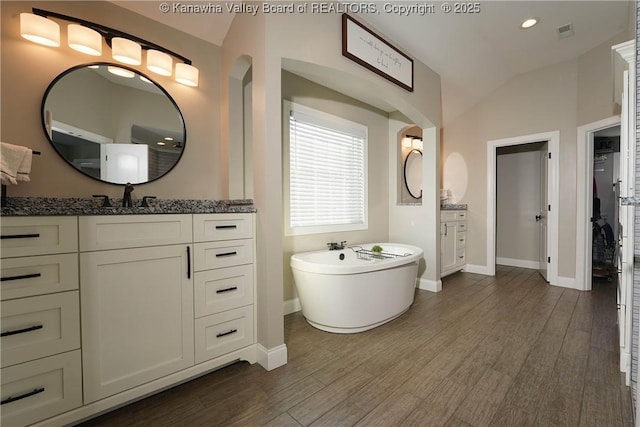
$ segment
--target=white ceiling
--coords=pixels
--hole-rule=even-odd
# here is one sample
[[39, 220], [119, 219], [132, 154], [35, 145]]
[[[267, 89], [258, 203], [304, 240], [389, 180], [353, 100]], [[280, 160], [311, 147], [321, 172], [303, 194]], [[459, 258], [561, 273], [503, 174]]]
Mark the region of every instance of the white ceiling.
[[[480, 12], [473, 14], [445, 14], [439, 9], [441, 2], [432, 2], [435, 6], [435, 14], [403, 16], [382, 11], [385, 2], [376, 2], [380, 14], [359, 15], [376, 32], [440, 74], [442, 82], [443, 123], [448, 123], [513, 77], [532, 70], [577, 57], [627, 29], [635, 12], [635, 3], [626, 1], [543, 1], [535, 0], [501, 1], [480, 1]], [[235, 14], [226, 12], [227, 2], [191, 1], [182, 4], [222, 4], [225, 13], [182, 14], [171, 12], [162, 14], [157, 1], [113, 1], [118, 5], [218, 45], [222, 43]], [[558, 38], [556, 28], [569, 23], [573, 24], [574, 36], [563, 39]], [[526, 18], [532, 16], [540, 18], [539, 24], [528, 30], [519, 29], [519, 24]], [[405, 4], [423, 4], [423, 2], [401, 2]]]

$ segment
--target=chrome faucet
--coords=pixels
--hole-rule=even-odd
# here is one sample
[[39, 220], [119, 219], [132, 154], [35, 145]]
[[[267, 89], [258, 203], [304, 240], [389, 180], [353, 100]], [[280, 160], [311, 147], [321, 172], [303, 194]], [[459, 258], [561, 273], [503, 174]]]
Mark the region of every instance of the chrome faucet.
[[330, 242], [326, 244], [328, 247], [330, 251], [335, 250], [341, 250], [345, 248], [346, 246], [347, 241], [341, 241], [340, 243], [332, 242]]

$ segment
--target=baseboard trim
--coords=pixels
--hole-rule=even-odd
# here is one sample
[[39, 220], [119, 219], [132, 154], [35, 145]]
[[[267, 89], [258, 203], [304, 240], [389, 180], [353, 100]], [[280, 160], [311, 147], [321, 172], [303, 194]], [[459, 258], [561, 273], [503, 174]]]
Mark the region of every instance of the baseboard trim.
[[631, 355], [625, 351], [621, 351], [620, 356], [620, 372], [624, 373], [625, 375], [625, 383], [628, 387], [630, 385], [631, 363]]
[[419, 289], [425, 290], [433, 292], [440, 292], [442, 289], [442, 281], [440, 280], [435, 281], [422, 278], [421, 278], [417, 280]]
[[580, 290], [584, 290], [583, 287], [578, 286], [575, 279], [576, 278], [558, 276], [557, 281], [557, 283], [552, 283], [550, 282], [551, 285], [572, 289]]
[[299, 298], [292, 298], [294, 299], [286, 300], [284, 302], [284, 315], [286, 315], [301, 311], [301, 307], [300, 303]]
[[476, 265], [470, 264], [466, 264], [464, 267], [463, 271], [465, 272], [484, 275], [490, 276], [488, 267], [486, 266]]
[[496, 257], [496, 264], [507, 266], [519, 267], [523, 268], [534, 269], [539, 269], [540, 265], [539, 261], [526, 260], [520, 259], [505, 258], [501, 257]]
[[286, 364], [287, 362], [287, 348], [285, 344], [276, 347], [271, 349], [267, 349], [259, 343], [257, 346], [257, 362], [264, 368], [268, 371], [270, 371]]

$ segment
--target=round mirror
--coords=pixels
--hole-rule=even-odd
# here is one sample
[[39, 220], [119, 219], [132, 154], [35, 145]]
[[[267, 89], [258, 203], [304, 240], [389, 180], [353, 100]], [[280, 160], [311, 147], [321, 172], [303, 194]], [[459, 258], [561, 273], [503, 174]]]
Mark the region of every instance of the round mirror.
[[405, 159], [404, 166], [404, 179], [406, 188], [412, 198], [417, 199], [422, 199], [422, 158], [423, 154], [419, 149], [414, 149], [410, 151]]
[[186, 131], [182, 115], [175, 102], [163, 88], [135, 70], [123, 66], [104, 63], [97, 63], [71, 68], [60, 75], [47, 87], [42, 104], [42, 117], [45, 133], [58, 154], [77, 170], [90, 177], [113, 184], [141, 184], [160, 178], [171, 170], [181, 158], [186, 143]]

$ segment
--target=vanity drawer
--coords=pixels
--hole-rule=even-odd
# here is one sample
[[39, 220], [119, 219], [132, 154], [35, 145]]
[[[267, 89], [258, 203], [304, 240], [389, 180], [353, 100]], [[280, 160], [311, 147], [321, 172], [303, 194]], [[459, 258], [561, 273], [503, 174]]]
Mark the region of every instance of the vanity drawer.
[[466, 221], [459, 221], [457, 225], [457, 230], [460, 231], [466, 231], [467, 227]]
[[2, 367], [8, 366], [75, 349], [80, 348], [79, 305], [79, 296], [78, 291], [71, 291], [62, 293], [25, 298], [1, 302], [0, 328], [2, 332], [1, 343], [1, 359]]
[[195, 362], [200, 363], [253, 344], [253, 307], [252, 305], [201, 318], [195, 320]]
[[1, 369], [2, 385], [0, 391], [2, 403], [2, 410], [1, 421], [3, 426], [19, 426], [28, 425], [73, 409], [82, 406], [81, 357], [80, 349], [73, 351]]
[[83, 216], [79, 217], [80, 251], [92, 251], [129, 248], [164, 245], [188, 243], [192, 242], [192, 215], [166, 215], [141, 215]]
[[448, 211], [444, 210], [442, 211], [441, 212], [441, 222], [445, 222], [458, 220], [457, 219], [457, 212], [455, 211]]
[[253, 214], [195, 214], [193, 221], [194, 242], [246, 239], [253, 237]]
[[194, 244], [194, 271], [200, 271], [253, 263], [253, 240], [249, 239], [244, 240], [226, 241], [218, 242], [198, 243]]
[[0, 271], [0, 299], [5, 300], [30, 296], [78, 289], [78, 255], [72, 252], [71, 254], [36, 256], [4, 259], [1, 264]]
[[0, 243], [2, 259], [15, 257], [76, 252], [78, 247], [77, 220], [75, 216], [63, 217], [3, 217], [0, 229], [1, 238]]
[[458, 211], [454, 210], [441, 210], [441, 222], [456, 221], [466, 221], [467, 217], [467, 211], [459, 210]]
[[466, 232], [462, 231], [464, 232], [457, 232], [456, 237], [457, 238], [456, 247], [461, 249], [466, 247]]
[[194, 278], [195, 318], [197, 318], [227, 310], [236, 308], [252, 304], [253, 300], [253, 265], [244, 265], [242, 266], [203, 271], [195, 273]]
[[463, 248], [461, 248], [457, 250], [456, 255], [456, 260], [455, 264], [457, 265], [461, 265], [466, 263], [466, 256], [465, 249]]

